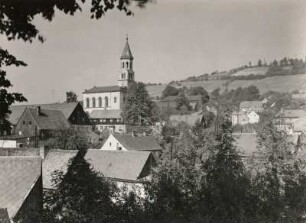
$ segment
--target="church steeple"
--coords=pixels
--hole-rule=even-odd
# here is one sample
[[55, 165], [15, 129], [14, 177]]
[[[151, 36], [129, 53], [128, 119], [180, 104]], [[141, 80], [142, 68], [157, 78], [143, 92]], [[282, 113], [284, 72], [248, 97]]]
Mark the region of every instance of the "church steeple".
[[132, 82], [134, 81], [133, 61], [134, 58], [130, 49], [129, 43], [128, 41], [128, 37], [127, 35], [125, 46], [122, 54], [120, 58], [121, 67], [121, 71], [118, 82], [119, 86], [126, 87]]

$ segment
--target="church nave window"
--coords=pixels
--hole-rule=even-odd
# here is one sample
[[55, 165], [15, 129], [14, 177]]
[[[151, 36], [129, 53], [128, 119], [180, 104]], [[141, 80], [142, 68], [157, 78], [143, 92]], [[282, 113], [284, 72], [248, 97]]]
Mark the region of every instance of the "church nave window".
[[89, 108], [90, 106], [90, 102], [89, 98], [86, 98], [86, 107]]
[[108, 101], [108, 97], [105, 97], [105, 107], [109, 107]]
[[94, 98], [92, 98], [92, 107], [95, 108], [96, 106], [96, 99]]
[[98, 106], [101, 107], [102, 107], [102, 98], [100, 96], [98, 99]]

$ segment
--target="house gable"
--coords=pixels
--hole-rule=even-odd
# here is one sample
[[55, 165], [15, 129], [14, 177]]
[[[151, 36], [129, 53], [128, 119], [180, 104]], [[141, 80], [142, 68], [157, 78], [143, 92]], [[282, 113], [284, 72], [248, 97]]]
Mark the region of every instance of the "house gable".
[[118, 150], [127, 151], [128, 149], [121, 144], [117, 139], [118, 138], [115, 138], [113, 134], [110, 134], [109, 136], [101, 148], [101, 150]]

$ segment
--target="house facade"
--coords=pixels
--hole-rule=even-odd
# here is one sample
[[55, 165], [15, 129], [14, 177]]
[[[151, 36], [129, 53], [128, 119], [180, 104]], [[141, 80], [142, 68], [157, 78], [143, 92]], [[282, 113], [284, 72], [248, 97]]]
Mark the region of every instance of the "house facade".
[[260, 116], [254, 111], [246, 111], [242, 110], [238, 112], [233, 112], [232, 115], [232, 124], [235, 125], [239, 125], [254, 124], [259, 122]]
[[83, 108], [88, 114], [92, 122], [96, 127], [98, 131], [108, 130], [112, 132], [126, 133], [126, 127], [123, 119], [121, 115], [125, 99], [127, 88], [135, 79], [135, 74], [133, 68], [133, 62], [134, 58], [130, 49], [129, 43], [127, 37], [125, 46], [122, 54], [120, 58], [120, 71], [119, 75], [118, 84], [113, 86], [96, 86], [83, 92]]

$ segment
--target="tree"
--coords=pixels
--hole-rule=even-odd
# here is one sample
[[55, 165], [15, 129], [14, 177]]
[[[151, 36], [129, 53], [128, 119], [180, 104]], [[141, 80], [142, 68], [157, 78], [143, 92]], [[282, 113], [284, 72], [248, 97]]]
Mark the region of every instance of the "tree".
[[161, 99], [163, 99], [169, 96], [177, 96], [181, 91], [178, 89], [170, 85], [167, 85], [165, 89], [163, 91], [161, 97]]
[[144, 84], [139, 82], [140, 83], [134, 82], [128, 88], [126, 96], [122, 114], [124, 119], [126, 123], [133, 125], [143, 125], [157, 121], [158, 117], [157, 109], [156, 105], [152, 102]]
[[262, 62], [260, 58], [258, 61], [258, 67], [261, 67], [262, 66]]
[[201, 103], [204, 104], [208, 102], [209, 100], [209, 95], [207, 91], [201, 86], [196, 86], [198, 87], [192, 87], [187, 90], [187, 94], [190, 95], [201, 95]]
[[22, 94], [18, 93], [12, 93], [7, 90], [8, 88], [12, 87], [12, 85], [10, 81], [6, 78], [6, 71], [1, 68], [4, 67], [11, 66], [13, 65], [18, 67], [19, 66], [26, 66], [26, 64], [25, 63], [21, 61], [16, 59], [15, 57], [8, 53], [8, 51], [1, 48], [0, 49], [0, 102], [0, 134], [4, 132], [10, 132], [9, 125], [7, 125], [7, 120], [8, 116], [11, 112], [9, 108], [13, 103], [18, 102], [22, 102], [27, 101], [25, 97]]
[[206, 176], [203, 180], [203, 193], [201, 196], [201, 201], [205, 204], [206, 210], [208, 214], [207, 218], [212, 220], [209, 222], [245, 222], [251, 218], [248, 215], [248, 205], [250, 201], [248, 196], [250, 185], [247, 174], [240, 156], [236, 148], [233, 143], [234, 139], [232, 135], [232, 129], [230, 121], [225, 119], [221, 126], [221, 131], [217, 138], [217, 144], [215, 148], [215, 153], [211, 153], [207, 161], [203, 166]]
[[185, 95], [186, 94], [182, 93], [176, 98], [175, 103], [176, 101], [176, 109], [180, 111], [182, 113], [186, 113], [191, 110], [191, 105], [190, 107], [189, 101]]
[[69, 91], [67, 92], [66, 93], [66, 102], [69, 103], [74, 102], [78, 102], [76, 93], [72, 92], [74, 91]]
[[61, 129], [52, 131], [50, 139], [47, 141], [47, 145], [51, 148], [66, 150], [84, 150], [88, 149], [88, 140], [86, 136], [74, 129], [70, 128], [68, 129]]
[[52, 181], [57, 190], [49, 190], [45, 192], [44, 200], [45, 202], [42, 222], [47, 223], [84, 223], [107, 222], [114, 222], [116, 218], [116, 211], [115, 204], [112, 199], [116, 199], [116, 187], [104, 179], [102, 175], [92, 170], [89, 163], [84, 160], [83, 155], [78, 155], [75, 159], [70, 161], [66, 175], [61, 171], [55, 171], [52, 175]]

